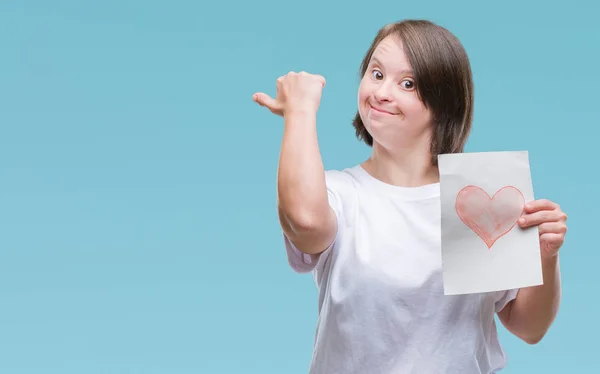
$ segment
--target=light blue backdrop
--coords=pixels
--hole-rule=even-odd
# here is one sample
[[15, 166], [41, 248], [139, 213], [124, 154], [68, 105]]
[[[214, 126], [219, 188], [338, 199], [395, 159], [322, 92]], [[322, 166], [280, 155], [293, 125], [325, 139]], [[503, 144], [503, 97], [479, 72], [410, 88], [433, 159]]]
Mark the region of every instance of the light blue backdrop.
[[292, 70], [306, 70], [328, 78], [319, 116], [320, 143], [326, 168], [342, 168], [362, 161], [370, 151], [355, 139], [350, 123], [355, 110], [358, 64], [376, 32], [383, 24], [405, 18], [426, 18], [447, 27], [463, 41], [472, 61], [476, 86], [475, 126], [467, 151], [529, 150], [536, 197], [556, 200], [569, 215], [569, 233], [561, 254], [565, 296], [560, 314], [547, 338], [537, 346], [529, 346], [501, 331], [501, 338], [510, 360], [506, 373], [588, 373], [596, 369], [599, 327], [597, 216], [600, 59], [598, 6], [581, 0], [556, 6], [547, 1], [461, 2], [323, 2], [240, 1], [228, 2], [112, 0], [98, 1], [1, 1], [0, 10], [0, 372], [9, 374], [184, 373], [305, 373], [309, 362], [316, 319], [316, 291], [311, 277], [294, 274], [288, 267], [275, 212], [275, 184], [282, 121], [250, 101], [255, 90], [274, 94], [275, 78]]

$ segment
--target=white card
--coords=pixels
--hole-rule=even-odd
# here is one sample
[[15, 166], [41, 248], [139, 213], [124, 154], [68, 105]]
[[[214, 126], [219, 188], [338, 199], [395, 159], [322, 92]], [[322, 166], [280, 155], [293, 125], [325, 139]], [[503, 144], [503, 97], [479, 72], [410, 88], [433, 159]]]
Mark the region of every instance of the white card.
[[438, 156], [440, 177], [441, 209], [441, 236], [444, 294], [449, 295], [492, 292], [539, 285], [543, 284], [540, 251], [538, 226], [524, 229], [518, 226], [517, 221], [523, 211], [524, 204], [534, 199], [528, 155], [528, 151], [508, 152], [489, 152], [446, 154]]

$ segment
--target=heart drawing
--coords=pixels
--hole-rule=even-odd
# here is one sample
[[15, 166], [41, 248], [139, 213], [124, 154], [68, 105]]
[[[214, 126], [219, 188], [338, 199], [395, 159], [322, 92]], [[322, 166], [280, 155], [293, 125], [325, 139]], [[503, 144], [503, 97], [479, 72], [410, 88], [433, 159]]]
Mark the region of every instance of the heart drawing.
[[523, 194], [516, 188], [512, 186], [506, 186], [498, 190], [492, 198], [482, 189], [476, 186], [465, 186], [458, 194], [456, 200], [456, 210], [458, 215], [462, 222], [480, 237], [490, 249], [499, 238], [510, 232], [523, 212], [525, 200]]

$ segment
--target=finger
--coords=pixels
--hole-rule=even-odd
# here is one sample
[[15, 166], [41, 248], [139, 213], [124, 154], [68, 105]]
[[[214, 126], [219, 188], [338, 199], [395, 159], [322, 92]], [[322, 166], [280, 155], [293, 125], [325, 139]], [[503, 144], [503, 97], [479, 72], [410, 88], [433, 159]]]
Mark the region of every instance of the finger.
[[316, 75], [316, 77], [322, 84], [324, 87], [326, 84], [326, 80], [323, 76], [319, 75]]
[[560, 222], [546, 222], [541, 224], [540, 224], [538, 228], [540, 235], [547, 234], [547, 233], [564, 234], [567, 232], [567, 227], [564, 223]]
[[266, 107], [271, 110], [276, 110], [277, 108], [277, 104], [276, 100], [272, 98], [268, 95], [264, 93], [255, 93], [253, 96], [253, 100], [260, 105]]
[[551, 248], [556, 249], [560, 247], [561, 247], [564, 242], [564, 236], [563, 234], [551, 233], [546, 233], [540, 236], [540, 241], [547, 245]]
[[558, 205], [555, 203], [549, 200], [545, 199], [538, 199], [540, 200], [536, 200], [526, 203], [524, 209], [527, 213], [531, 213], [536, 212], [542, 210], [553, 210], [558, 209]]
[[521, 227], [528, 227], [540, 224], [546, 222], [556, 222], [560, 221], [562, 216], [561, 212], [556, 211], [552, 210], [542, 210], [534, 213], [529, 214], [525, 214], [520, 218], [518, 222]]

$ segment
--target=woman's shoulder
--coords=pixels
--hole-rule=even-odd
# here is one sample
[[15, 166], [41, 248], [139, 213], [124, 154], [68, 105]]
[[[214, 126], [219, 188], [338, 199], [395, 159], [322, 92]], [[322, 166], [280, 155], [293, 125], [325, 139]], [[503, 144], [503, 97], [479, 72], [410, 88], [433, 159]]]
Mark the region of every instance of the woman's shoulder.
[[352, 187], [356, 187], [359, 181], [361, 176], [360, 176], [362, 169], [361, 165], [357, 165], [339, 169], [329, 169], [325, 170], [326, 182], [333, 184], [347, 186]]

